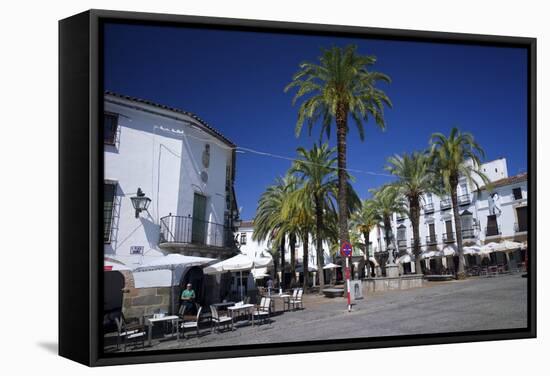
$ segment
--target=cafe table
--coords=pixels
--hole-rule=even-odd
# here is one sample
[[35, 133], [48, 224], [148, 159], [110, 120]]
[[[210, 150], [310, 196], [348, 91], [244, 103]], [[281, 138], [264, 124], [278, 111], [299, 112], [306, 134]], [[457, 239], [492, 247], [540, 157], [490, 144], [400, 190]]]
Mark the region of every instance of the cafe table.
[[252, 304], [243, 304], [239, 305], [235, 305], [227, 307], [228, 314], [230, 318], [234, 321], [237, 317], [244, 315], [243, 314], [249, 315], [251, 318], [252, 326], [254, 326], [254, 307], [256, 307]]
[[283, 305], [283, 309], [282, 310], [283, 312], [286, 311], [285, 308], [285, 304], [289, 304], [289, 301], [291, 297], [291, 295], [287, 294], [273, 294], [269, 297], [272, 299], [273, 305], [273, 312], [275, 312], [275, 307], [276, 309], [275, 302], [275, 301], [279, 300], [281, 301]]
[[148, 332], [148, 346], [152, 346], [152, 331], [154, 323], [171, 321], [172, 323], [172, 336], [174, 333], [173, 328], [176, 327], [176, 336], [179, 336], [179, 332], [178, 323], [179, 316], [173, 315], [166, 315], [168, 316], [156, 317], [152, 316], [154, 317], [147, 318]]

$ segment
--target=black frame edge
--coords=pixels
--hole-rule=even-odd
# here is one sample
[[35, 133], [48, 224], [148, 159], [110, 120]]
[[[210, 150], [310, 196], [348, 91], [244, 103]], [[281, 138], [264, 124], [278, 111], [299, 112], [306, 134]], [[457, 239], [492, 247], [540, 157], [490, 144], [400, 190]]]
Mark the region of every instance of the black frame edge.
[[89, 235], [90, 217], [88, 210], [81, 205], [83, 192], [90, 192], [88, 143], [89, 145], [89, 88], [90, 78], [89, 73], [90, 49], [89, 11], [59, 21], [59, 157], [59, 251], [58, 258], [59, 326], [58, 331], [59, 355], [86, 365], [90, 365], [90, 339], [97, 334], [90, 332], [90, 308], [93, 304], [89, 292], [95, 290], [90, 282], [91, 269], [89, 260], [90, 250], [90, 239]]

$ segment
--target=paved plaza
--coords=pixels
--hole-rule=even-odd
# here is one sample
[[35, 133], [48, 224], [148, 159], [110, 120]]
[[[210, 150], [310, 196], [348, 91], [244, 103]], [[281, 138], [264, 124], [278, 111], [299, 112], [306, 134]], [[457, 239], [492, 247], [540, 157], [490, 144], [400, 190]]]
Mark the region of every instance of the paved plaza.
[[352, 312], [347, 312], [346, 301], [342, 298], [329, 299], [316, 295], [305, 295], [305, 309], [275, 315], [271, 324], [238, 327], [235, 331], [210, 334], [210, 328], [202, 329], [199, 338], [191, 331], [187, 338], [178, 341], [174, 339], [156, 340], [153, 346], [145, 350], [158, 350], [195, 347], [204, 347], [335, 339], [466, 331], [479, 330], [520, 328], [527, 326], [527, 280], [519, 274], [487, 278], [471, 278], [461, 281], [437, 282], [427, 282], [425, 287], [411, 290], [374, 293], [354, 305]]

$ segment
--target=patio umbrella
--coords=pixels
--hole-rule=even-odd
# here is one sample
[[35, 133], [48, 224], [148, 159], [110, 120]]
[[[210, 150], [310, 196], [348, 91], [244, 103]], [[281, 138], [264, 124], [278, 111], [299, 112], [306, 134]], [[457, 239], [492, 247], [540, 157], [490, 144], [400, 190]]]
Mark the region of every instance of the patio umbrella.
[[266, 257], [262, 257], [254, 259], [244, 254], [239, 254], [233, 257], [214, 264], [204, 268], [203, 272], [206, 274], [219, 274], [227, 272], [240, 272], [241, 298], [243, 298], [242, 271], [250, 270], [255, 267], [266, 267], [272, 264], [273, 261], [272, 258]]
[[412, 260], [412, 258], [410, 254], [406, 254], [397, 259], [397, 263], [410, 263]]
[[482, 246], [481, 245], [480, 254], [483, 255], [488, 255], [491, 253], [496, 251], [496, 246], [497, 248], [498, 244], [499, 243], [491, 242]]
[[175, 305], [174, 298], [174, 287], [176, 283], [175, 272], [176, 268], [189, 268], [195, 266], [205, 265], [216, 260], [212, 258], [208, 258], [191, 256], [187, 256], [179, 254], [170, 254], [165, 256], [161, 256], [136, 268], [134, 272], [142, 272], [160, 270], [171, 270], [171, 287], [170, 292], [171, 296], [170, 300], [171, 306], [171, 312], [174, 312]]
[[423, 252], [420, 257], [423, 259], [435, 257], [441, 256], [441, 252], [440, 251], [430, 250], [432, 251]]
[[446, 245], [441, 252], [441, 255], [444, 256], [455, 256], [457, 252], [455, 248], [453, 246], [449, 245]]
[[470, 246], [468, 247], [464, 247], [463, 249], [464, 255], [480, 255], [481, 249], [479, 246]]
[[522, 243], [506, 240], [497, 245], [496, 250], [499, 251], [508, 251], [520, 249], [522, 245]]
[[330, 263], [325, 265], [324, 264], [323, 269], [330, 269], [339, 268], [342, 266], [332, 263]]
[[520, 244], [522, 244], [520, 249], [522, 250], [526, 250], [528, 248], [528, 244], [527, 241], [525, 241]]

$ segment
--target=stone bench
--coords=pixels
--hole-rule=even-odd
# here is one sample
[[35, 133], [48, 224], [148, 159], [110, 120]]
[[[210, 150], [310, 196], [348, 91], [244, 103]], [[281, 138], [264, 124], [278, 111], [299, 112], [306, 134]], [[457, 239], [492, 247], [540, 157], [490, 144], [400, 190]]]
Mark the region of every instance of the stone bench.
[[331, 288], [329, 289], [323, 289], [323, 294], [328, 298], [340, 297], [343, 296], [344, 293], [344, 289], [342, 288]]
[[444, 274], [446, 275], [428, 275], [424, 276], [425, 279], [429, 281], [448, 281], [453, 280], [455, 279], [454, 275], [448, 274]]

